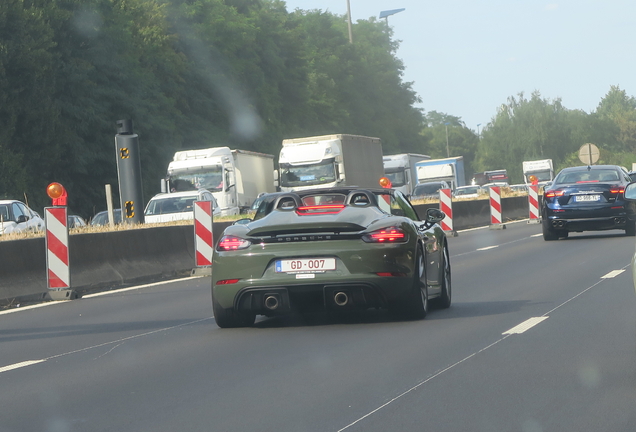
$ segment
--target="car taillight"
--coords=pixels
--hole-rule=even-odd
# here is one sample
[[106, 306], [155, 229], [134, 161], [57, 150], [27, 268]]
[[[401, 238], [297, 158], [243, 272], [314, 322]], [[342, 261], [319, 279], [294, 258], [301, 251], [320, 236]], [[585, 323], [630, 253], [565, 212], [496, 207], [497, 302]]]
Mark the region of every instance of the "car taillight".
[[217, 246], [217, 250], [222, 251], [228, 251], [245, 249], [251, 245], [251, 242], [245, 239], [238, 237], [229, 235], [231, 236], [223, 236], [219, 242]]
[[559, 197], [564, 195], [564, 191], [562, 190], [549, 190], [545, 192], [545, 196], [546, 198], [550, 198]]
[[625, 193], [624, 192], [625, 188], [622, 186], [615, 186], [610, 189], [610, 193], [615, 194]]
[[228, 279], [224, 280], [220, 280], [216, 282], [216, 285], [220, 285], [233, 284], [237, 283], [240, 279]]
[[335, 204], [331, 205], [321, 205], [303, 206], [296, 208], [296, 213], [299, 215], [336, 214], [343, 210], [346, 205], [340, 204]]
[[390, 227], [385, 229], [377, 230], [365, 235], [362, 237], [363, 241], [371, 243], [403, 243], [408, 240], [408, 236], [401, 228], [397, 227]]

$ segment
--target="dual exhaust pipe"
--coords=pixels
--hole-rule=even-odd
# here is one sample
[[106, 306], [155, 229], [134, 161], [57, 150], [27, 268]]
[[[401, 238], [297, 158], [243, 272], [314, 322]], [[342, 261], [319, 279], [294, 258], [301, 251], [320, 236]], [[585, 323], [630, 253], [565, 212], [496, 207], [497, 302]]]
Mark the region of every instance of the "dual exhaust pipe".
[[565, 225], [565, 221], [563, 220], [553, 220], [552, 222], [552, 226], [555, 228], [560, 229], [564, 228]]
[[[552, 226], [557, 229], [562, 229], [566, 226], [566, 221], [562, 220], [552, 220]], [[627, 221], [628, 220], [624, 217], [615, 217], [614, 220], [614, 224], [619, 226], [621, 225], [625, 225]]]
[[[265, 296], [264, 300], [264, 304], [265, 308], [271, 311], [277, 310], [281, 305], [281, 299], [279, 294], [270, 294]], [[336, 305], [341, 307], [345, 306], [350, 303], [350, 298], [347, 292], [339, 291], [335, 293], [333, 298]]]

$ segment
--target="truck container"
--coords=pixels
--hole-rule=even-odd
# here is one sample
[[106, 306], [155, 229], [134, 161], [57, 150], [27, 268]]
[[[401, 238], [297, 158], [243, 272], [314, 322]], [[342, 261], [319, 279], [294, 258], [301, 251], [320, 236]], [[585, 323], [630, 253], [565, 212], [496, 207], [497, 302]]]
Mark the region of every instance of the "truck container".
[[176, 152], [168, 167], [167, 176], [161, 191], [172, 192], [205, 189], [209, 190], [215, 197], [221, 210], [221, 216], [234, 215], [247, 211], [259, 194], [275, 192], [274, 156], [256, 152], [236, 149], [232, 150], [228, 147], [217, 147], [208, 149], [188, 150]]
[[425, 160], [430, 160], [430, 156], [419, 154], [406, 153], [406, 154], [387, 155], [383, 157], [384, 170], [385, 176], [392, 182], [392, 188], [400, 191], [407, 196], [412, 195], [413, 190], [417, 183], [417, 174], [416, 163]]
[[529, 185], [533, 184], [533, 180], [530, 176], [534, 176], [534, 179], [539, 186], [543, 186], [551, 182], [554, 178], [554, 173], [553, 164], [551, 159], [545, 159], [543, 160], [523, 161], [522, 164], [524, 182]]
[[463, 155], [444, 159], [433, 159], [421, 161], [416, 164], [418, 183], [422, 183], [440, 181], [444, 181], [448, 183], [453, 190], [459, 186], [463, 186], [466, 184], [465, 179]]
[[292, 191], [313, 188], [323, 188], [343, 186], [379, 187], [379, 181], [384, 175], [381, 140], [377, 138], [363, 136], [342, 134], [329, 135], [283, 140], [279, 161], [280, 191]]

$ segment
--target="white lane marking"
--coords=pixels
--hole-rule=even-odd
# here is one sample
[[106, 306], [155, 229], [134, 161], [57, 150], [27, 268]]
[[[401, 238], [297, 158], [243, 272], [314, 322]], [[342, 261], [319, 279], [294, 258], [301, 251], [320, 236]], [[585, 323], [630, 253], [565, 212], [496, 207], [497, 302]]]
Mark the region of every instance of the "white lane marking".
[[0, 311], [0, 315], [3, 315], [33, 309], [49, 306], [56, 304], [62, 304], [65, 302], [49, 302], [45, 303], [38, 304], [22, 307], [18, 307], [11, 309]]
[[529, 319], [510, 329], [502, 333], [502, 335], [510, 334], [508, 335], [517, 334], [521, 334], [548, 318], [548, 316], [544, 316], [540, 317], [534, 317]]
[[544, 234], [540, 233], [538, 234], [533, 235], [529, 236], [532, 238], [533, 237], [540, 237]]
[[187, 277], [187, 278], [167, 280], [148, 284], [119, 289], [116, 290], [106, 291], [96, 293], [82, 296], [81, 298], [84, 299], [92, 298], [96, 297], [109, 295], [146, 288], [153, 287], [176, 282], [191, 278], [193, 277]]
[[[488, 225], [487, 225], [479, 227], [471, 228], [456, 231], [459, 233], [462, 233], [480, 230], [488, 229], [491, 227]], [[524, 219], [504, 222], [508, 225], [508, 224], [512, 224], [524, 222], [528, 223], [528, 219]]]
[[[395, 397], [391, 399], [387, 402], [347, 425], [337, 431], [337, 432], [341, 432], [364, 420], [391, 404], [437, 377], [454, 368], [510, 337], [510, 334], [506, 334], [498, 340], [476, 352], [473, 353], [453, 364], [436, 373]], [[603, 282], [603, 280], [599, 280], [599, 281], [590, 286], [579, 293], [549, 311], [545, 314], [543, 316], [547, 318], [553, 312], [559, 309], [589, 291]], [[630, 264], [627, 264], [623, 269], [627, 268]]]
[[496, 246], [491, 246], [477, 249], [477, 251], [484, 251], [492, 249], [499, 247], [498, 245], [494, 245]]
[[172, 326], [150, 331], [136, 335], [131, 336], [112, 341], [102, 343], [55, 355], [43, 359], [37, 360], [26, 361], [2, 367], [0, 367], [0, 373], [3, 372], [24, 367], [54, 359], [90, 350], [96, 348], [112, 345], [116, 345], [109, 352], [124, 342], [142, 337], [183, 327], [212, 319], [214, 317], [208, 317]]
[[46, 361], [46, 359], [39, 359], [41, 360], [22, 361], [24, 362], [17, 363], [3, 367], [0, 367], [0, 373], [6, 372], [12, 370], [28, 366]]
[[400, 394], [377, 408], [340, 429], [336, 432], [341, 432], [351, 427], [374, 414], [399, 399], [417, 389], [437, 377], [465, 362], [475, 356], [490, 348], [509, 337], [510, 336], [505, 336], [491, 344], [469, 355], [463, 359], [439, 371], [423, 381]]
[[[170, 283], [179, 282], [184, 280], [197, 278], [206, 276], [190, 276], [185, 278], [173, 279], [159, 282], [136, 286], [113, 290], [95, 293], [82, 296], [81, 298], [84, 299], [92, 298], [102, 296], [118, 294], [123, 292], [132, 291], [145, 288], [150, 288]], [[0, 315], [3, 315], [13, 313], [44, 307], [63, 304], [67, 304], [69, 301], [48, 301], [44, 303], [37, 304], [0, 311]]]
[[619, 270], [614, 270], [601, 277], [601, 279], [606, 279], [613, 278], [619, 275], [625, 271], [625, 269], [621, 269]]

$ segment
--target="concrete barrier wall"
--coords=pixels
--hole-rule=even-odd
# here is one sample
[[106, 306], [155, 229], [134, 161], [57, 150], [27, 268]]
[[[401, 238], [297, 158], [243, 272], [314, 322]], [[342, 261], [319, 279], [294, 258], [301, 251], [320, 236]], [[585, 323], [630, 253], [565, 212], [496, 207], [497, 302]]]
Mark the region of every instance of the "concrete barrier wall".
[[[194, 250], [194, 225], [183, 225], [89, 234], [77, 234], [69, 236], [71, 280], [72, 288], [80, 295], [88, 292], [115, 288], [137, 283], [156, 281], [190, 273], [195, 265]], [[0, 241], [0, 306], [23, 301], [46, 299], [46, 255], [44, 238]], [[490, 225], [489, 200], [482, 200], [453, 202], [454, 230]], [[505, 221], [528, 218], [528, 197], [502, 198], [502, 214]], [[214, 223], [214, 240], [218, 239], [229, 223]], [[438, 203], [415, 206], [420, 218], [424, 216], [427, 208], [440, 208]]]

